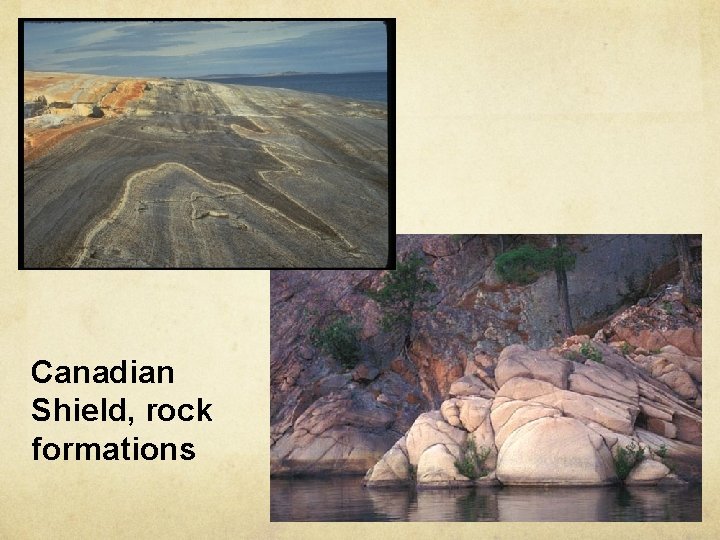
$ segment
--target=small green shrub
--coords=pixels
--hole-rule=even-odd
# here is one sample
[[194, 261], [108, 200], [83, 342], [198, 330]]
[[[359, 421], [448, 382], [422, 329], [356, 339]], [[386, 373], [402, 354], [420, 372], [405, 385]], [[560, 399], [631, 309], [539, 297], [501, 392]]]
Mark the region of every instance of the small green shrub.
[[661, 349], [657, 348], [654, 348], [649, 351], [651, 354], [656, 355], [661, 353]]
[[484, 468], [484, 463], [490, 453], [490, 448], [481, 447], [479, 451], [476, 447], [475, 441], [472, 437], [468, 437], [466, 441], [461, 447], [461, 458], [454, 462], [455, 466], [459, 473], [471, 479], [475, 479], [486, 476], [489, 472]]
[[672, 303], [666, 300], [662, 302], [662, 308], [665, 312], [666, 314], [671, 315], [673, 314], [673, 310]]
[[543, 272], [560, 267], [570, 271], [574, 266], [576, 256], [566, 249], [552, 248], [540, 250], [530, 245], [524, 245], [514, 249], [510, 250], [496, 257], [495, 266], [497, 274], [503, 281], [525, 285], [533, 282], [538, 279]]
[[618, 446], [615, 454], [613, 458], [615, 470], [618, 478], [621, 482], [624, 482], [634, 467], [641, 462], [644, 457], [645, 450], [640, 446], [636, 446], [634, 442], [622, 447]]
[[588, 359], [599, 363], [603, 363], [603, 356], [601, 351], [593, 346], [588, 342], [586, 342], [581, 345], [580, 352], [584, 357]]
[[657, 449], [653, 450], [651, 449], [650, 451], [660, 458], [662, 463], [672, 472], [676, 471], [675, 470], [675, 466], [673, 462], [669, 459], [668, 454], [668, 449], [665, 444], [661, 444]]
[[653, 453], [662, 459], [665, 459], [667, 456], [668, 450], [665, 444], [661, 444], [657, 449], [653, 451]]
[[634, 351], [634, 347], [627, 342], [623, 342], [621, 349], [622, 354], [627, 356], [629, 354]]
[[413, 484], [416, 483], [417, 479], [417, 467], [409, 463], [408, 466], [408, 475], [410, 480]]
[[349, 369], [354, 367], [360, 359], [360, 353], [359, 326], [355, 323], [351, 317], [345, 315], [336, 318], [335, 320], [323, 327], [313, 327], [310, 332], [309, 336], [312, 344], [324, 353], [329, 355], [341, 362], [344, 367]]
[[498, 276], [504, 281], [513, 283], [524, 284], [528, 284], [536, 280], [542, 273], [548, 269], [548, 258], [543, 252], [529, 245], [524, 245], [506, 252], [498, 256], [495, 260], [495, 265]]
[[580, 363], [584, 362], [585, 358], [578, 352], [574, 350], [568, 350], [564, 352], [562, 356], [566, 359], [571, 360], [571, 361]]

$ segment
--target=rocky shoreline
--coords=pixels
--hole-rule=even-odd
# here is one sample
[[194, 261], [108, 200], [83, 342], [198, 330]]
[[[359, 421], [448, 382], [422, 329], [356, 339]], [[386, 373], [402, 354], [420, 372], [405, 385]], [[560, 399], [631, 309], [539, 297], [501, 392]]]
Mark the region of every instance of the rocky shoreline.
[[[615, 463], [625, 447], [643, 449], [644, 454], [624, 480], [627, 485], [651, 485], [683, 482], [671, 469], [679, 466], [674, 462], [686, 464], [683, 472], [692, 478], [692, 467], [699, 467], [701, 459], [701, 421], [699, 411], [681, 402], [669, 389], [645, 376], [641, 368], [610, 345], [591, 341], [586, 337], [570, 338], [562, 351], [534, 351], [522, 345], [509, 346], [501, 354], [494, 374], [498, 387], [492, 398], [484, 397], [490, 389], [473, 375], [464, 377], [463, 390], [442, 403], [440, 410], [420, 415], [408, 432], [368, 471], [364, 481], [367, 486], [382, 486], [416, 484], [418, 488], [481, 485], [606, 485], [620, 482]], [[481, 477], [474, 479], [462, 474], [458, 468], [469, 442], [483, 455]], [[602, 354], [602, 363], [588, 359], [581, 362], [566, 359], [561, 352], [578, 353], [585, 344]], [[682, 357], [693, 362], [672, 346], [667, 346], [657, 355], [662, 358]]]
[[[366, 486], [414, 486], [419, 489], [490, 485], [661, 485], [700, 481], [702, 474], [702, 309], [684, 301], [680, 285], [663, 238], [574, 237], [579, 269], [570, 276], [570, 295], [578, 328], [595, 328], [595, 333], [558, 340], [550, 338], [555, 319], [536, 315], [553, 311], [549, 278], [522, 287], [499, 284], [490, 262], [494, 255], [477, 239], [456, 243], [437, 235], [397, 238], [401, 255], [421, 248], [430, 274], [438, 285], [432, 312], [415, 317], [416, 330], [410, 343], [404, 347], [393, 334], [380, 330], [380, 307], [362, 291], [377, 289], [384, 273], [367, 271], [272, 273], [271, 453], [271, 476], [363, 475]], [[360, 325], [362, 361], [348, 370], [313, 346], [306, 336], [333, 313], [354, 314]], [[638, 267], [614, 267], [602, 253], [628, 245], [649, 250], [635, 256], [654, 262], [646, 267], [649, 276], [632, 276]], [[615, 284], [634, 281], [643, 293], [627, 303], [631, 286], [624, 290]], [[607, 291], [588, 300], [594, 306], [581, 305], [586, 289]], [[665, 271], [661, 282], [652, 281]]]

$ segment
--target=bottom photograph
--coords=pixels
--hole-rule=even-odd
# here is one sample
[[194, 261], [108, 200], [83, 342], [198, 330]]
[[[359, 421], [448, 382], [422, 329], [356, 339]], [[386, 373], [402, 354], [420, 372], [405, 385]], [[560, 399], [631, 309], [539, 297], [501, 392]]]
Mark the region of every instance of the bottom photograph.
[[487, 235], [398, 235], [395, 270], [271, 271], [270, 520], [275, 521], [702, 521], [702, 235]]

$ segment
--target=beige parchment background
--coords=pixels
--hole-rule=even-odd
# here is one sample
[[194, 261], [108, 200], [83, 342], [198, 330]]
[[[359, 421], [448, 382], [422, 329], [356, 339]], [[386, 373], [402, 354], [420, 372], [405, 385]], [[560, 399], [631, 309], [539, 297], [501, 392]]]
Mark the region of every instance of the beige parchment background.
[[[137, 0], [125, 2], [72, 2], [6, 1], [0, 21], [2, 158], [0, 319], [0, 538], [570, 538], [711, 538], [718, 534], [718, 396], [720, 336], [718, 329], [720, 206], [719, 158], [720, 2], [708, 0], [648, 1], [516, 1], [318, 2]], [[397, 228], [399, 233], [537, 232], [600, 233], [701, 232], [704, 236], [705, 349], [703, 522], [694, 524], [559, 524], [455, 523], [313, 524], [269, 523], [269, 273], [260, 271], [17, 271], [18, 71], [17, 17], [397, 17]], [[42, 396], [88, 399], [125, 397], [137, 421], [146, 402], [191, 400], [202, 396], [213, 403], [213, 423], [149, 425], [44, 425], [30, 419], [32, 398]], [[194, 441], [198, 458], [189, 462], [33, 462], [30, 443], [36, 434], [53, 441], [117, 441], [128, 435], [147, 441]], [[32, 382], [29, 367], [38, 358], [69, 364], [113, 363], [125, 358], [148, 364], [171, 363], [177, 372], [175, 385], [91, 385], [59, 389]]]

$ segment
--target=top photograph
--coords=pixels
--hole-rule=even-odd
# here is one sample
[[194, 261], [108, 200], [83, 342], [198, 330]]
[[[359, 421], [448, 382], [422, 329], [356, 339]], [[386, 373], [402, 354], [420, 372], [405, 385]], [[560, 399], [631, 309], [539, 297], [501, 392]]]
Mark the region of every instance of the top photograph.
[[394, 20], [51, 20], [25, 19], [19, 20], [22, 110], [22, 175], [19, 182], [19, 269], [394, 269], [395, 241], [394, 200], [394, 102]]

